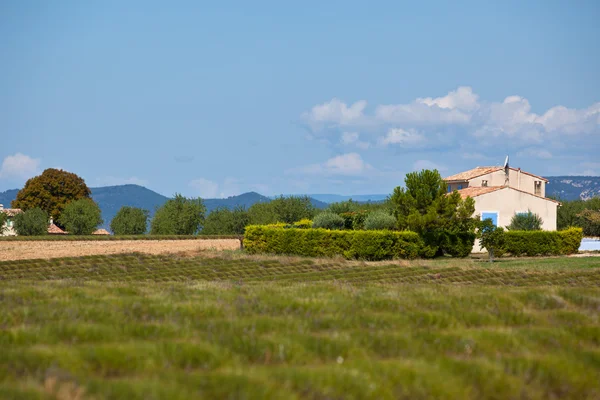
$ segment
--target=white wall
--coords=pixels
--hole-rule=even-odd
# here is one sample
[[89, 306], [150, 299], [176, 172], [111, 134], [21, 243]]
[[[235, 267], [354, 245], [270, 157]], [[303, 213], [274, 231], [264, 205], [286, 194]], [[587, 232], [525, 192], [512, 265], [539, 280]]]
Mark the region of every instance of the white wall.
[[[510, 169], [509, 172], [509, 186], [534, 194], [534, 185], [535, 181], [539, 181], [540, 179], [524, 173]], [[469, 187], [481, 187], [484, 180], [487, 180], [487, 186], [504, 186], [506, 181], [505, 173], [502, 169], [501, 171], [497, 171], [474, 178], [469, 181]], [[540, 196], [545, 198], [545, 188], [546, 182], [542, 180], [541, 183], [541, 191]]]
[[506, 188], [486, 194], [478, 196], [474, 198], [475, 202], [476, 215], [481, 215], [482, 212], [498, 212], [498, 225], [504, 227], [509, 225], [514, 214], [518, 212], [526, 212], [530, 210], [534, 213], [538, 214], [543, 220], [542, 229], [552, 231], [557, 229], [557, 211], [558, 203], [515, 190]]

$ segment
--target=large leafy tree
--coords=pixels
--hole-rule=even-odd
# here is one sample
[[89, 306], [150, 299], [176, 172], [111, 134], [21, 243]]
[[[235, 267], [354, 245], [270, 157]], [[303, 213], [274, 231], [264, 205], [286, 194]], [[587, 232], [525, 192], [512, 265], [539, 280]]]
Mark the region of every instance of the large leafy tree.
[[110, 228], [115, 235], [135, 235], [144, 234], [147, 229], [147, 223], [149, 215], [149, 211], [144, 209], [134, 207], [122, 206], [110, 223]]
[[584, 235], [597, 237], [600, 236], [600, 210], [593, 210], [587, 209], [578, 214], [580, 225], [583, 229]]
[[23, 236], [37, 236], [46, 235], [48, 232], [49, 218], [47, 212], [37, 207], [15, 215], [14, 220], [14, 228], [17, 234]]
[[166, 235], [192, 235], [198, 232], [204, 222], [206, 209], [201, 198], [187, 198], [177, 193], [174, 198], [169, 200], [161, 207], [156, 212], [151, 223], [151, 234]]
[[312, 219], [315, 214], [315, 209], [311, 203], [310, 198], [306, 196], [281, 196], [267, 203], [257, 203], [251, 206], [248, 211], [251, 224], [267, 224], [281, 222], [289, 224], [305, 219]]
[[405, 188], [396, 187], [390, 198], [398, 224], [399, 228], [416, 232], [422, 237], [425, 243], [424, 255], [429, 257], [446, 254], [463, 257], [469, 255], [474, 244], [477, 219], [472, 216], [475, 210], [474, 200], [469, 197], [463, 200], [457, 191], [447, 195], [447, 185], [437, 170], [424, 170], [407, 174], [405, 180]]
[[50, 168], [45, 170], [42, 174], [28, 180], [23, 188], [18, 193], [15, 200], [11, 204], [13, 208], [19, 208], [25, 211], [38, 207], [43, 210], [56, 221], [58, 225], [64, 228], [64, 226], [61, 222], [61, 215], [67, 204], [73, 201], [86, 198], [91, 198], [91, 192], [82, 178], [73, 173], [57, 169]]
[[210, 235], [241, 235], [244, 233], [245, 227], [249, 224], [250, 218], [247, 210], [243, 207], [237, 207], [233, 210], [224, 207], [213, 210], [207, 217], [202, 228], [201, 234]]
[[101, 211], [97, 204], [92, 199], [81, 199], [69, 203], [63, 211], [60, 218], [60, 222], [70, 234], [79, 235], [91, 235], [103, 221], [101, 217]]

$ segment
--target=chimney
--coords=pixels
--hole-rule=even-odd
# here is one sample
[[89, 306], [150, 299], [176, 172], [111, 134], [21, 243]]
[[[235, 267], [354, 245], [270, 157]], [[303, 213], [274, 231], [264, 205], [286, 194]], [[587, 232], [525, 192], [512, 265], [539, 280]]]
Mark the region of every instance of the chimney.
[[4, 210], [4, 208], [3, 204], [0, 204], [0, 211], [3, 210]]

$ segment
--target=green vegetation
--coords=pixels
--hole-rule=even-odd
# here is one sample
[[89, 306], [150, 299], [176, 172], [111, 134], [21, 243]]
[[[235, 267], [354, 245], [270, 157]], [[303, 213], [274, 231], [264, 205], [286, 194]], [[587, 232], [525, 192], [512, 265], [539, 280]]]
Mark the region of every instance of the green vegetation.
[[49, 221], [48, 214], [40, 208], [36, 207], [15, 215], [14, 218], [14, 229], [18, 235], [25, 236], [37, 236], [46, 235], [48, 231]]
[[398, 227], [403, 230], [408, 230], [418, 233], [424, 241], [426, 248], [425, 255], [429, 257], [440, 256], [446, 254], [458, 257], [464, 257], [470, 254], [475, 240], [478, 219], [472, 217], [475, 210], [474, 200], [469, 197], [463, 200], [457, 190], [447, 196], [447, 185], [437, 170], [423, 170], [419, 172], [407, 173], [405, 180], [406, 188], [396, 187], [390, 199], [394, 209], [394, 213], [398, 220]]
[[368, 214], [364, 221], [364, 229], [369, 230], [393, 230], [397, 228], [397, 222], [395, 218], [387, 212], [383, 210], [378, 210], [372, 212]]
[[128, 255], [0, 262], [0, 348], [0, 398], [112, 398], [142, 399], [237, 398], [259, 399], [340, 398], [371, 399], [484, 399], [527, 398], [595, 399], [599, 396], [600, 366], [600, 261], [598, 257], [501, 260], [493, 264], [461, 259], [404, 262], [392, 264], [237, 256], [183, 258], [134, 254]]
[[319, 228], [335, 230], [339, 230], [344, 229], [344, 219], [337, 214], [327, 211], [320, 213], [314, 218], [313, 223], [313, 228]]
[[149, 211], [144, 209], [126, 206], [122, 206], [110, 223], [110, 230], [116, 235], [137, 235], [146, 233], [148, 223]]
[[97, 204], [92, 199], [81, 199], [73, 201], [66, 205], [66, 206], [62, 212], [60, 222], [69, 233], [76, 235], [89, 235], [97, 229], [97, 227], [103, 223], [101, 216], [101, 211]]
[[506, 240], [503, 227], [496, 227], [490, 219], [485, 219], [479, 223], [478, 237], [480, 241], [480, 245], [482, 249], [484, 248], [488, 251], [490, 263], [494, 261], [494, 255], [501, 256], [504, 251]]
[[8, 227], [4, 225], [8, 223], [8, 215], [5, 213], [4, 212], [0, 212], [0, 237]]
[[312, 219], [315, 214], [315, 210], [311, 203], [310, 198], [306, 196], [281, 196], [267, 203], [257, 203], [251, 206], [248, 210], [250, 224], [265, 224], [284, 223], [291, 224], [302, 219]]
[[63, 210], [70, 202], [81, 199], [91, 199], [91, 192], [82, 178], [72, 173], [65, 171], [51, 168], [43, 171], [41, 175], [35, 177], [28, 180], [23, 188], [18, 193], [16, 198], [12, 203], [12, 208], [19, 208], [25, 211], [31, 209], [38, 207], [45, 211], [61, 228], [65, 227], [60, 223]]
[[422, 241], [416, 233], [410, 232], [382, 231], [356, 231], [317, 229], [305, 229], [287, 228], [283, 226], [253, 225], [247, 227], [244, 239], [244, 247], [250, 254], [276, 254], [310, 256], [342, 256], [348, 259], [379, 260], [402, 258], [417, 258], [423, 248]]
[[516, 214], [511, 218], [511, 222], [507, 229], [513, 231], [538, 231], [542, 229], [543, 221], [539, 215], [532, 212], [529, 209], [527, 213]]
[[562, 231], [509, 231], [504, 234], [504, 243], [503, 250], [514, 256], [518, 256], [525, 255], [529, 256], [548, 255], [560, 255], [577, 253], [583, 237], [583, 232], [581, 228], [570, 228]]
[[[561, 205], [558, 209], [557, 214], [557, 226], [559, 230], [574, 226], [584, 228], [584, 236], [599, 236], [600, 226], [600, 197], [596, 197], [588, 200], [561, 201]], [[585, 210], [587, 210], [593, 211], [591, 212]]]
[[177, 193], [174, 198], [169, 200], [161, 207], [156, 212], [151, 223], [151, 234], [156, 235], [192, 235], [198, 232], [204, 222], [206, 209], [201, 198], [191, 199], [185, 197]]
[[245, 226], [249, 224], [250, 219], [247, 211], [242, 207], [237, 207], [233, 210], [228, 210], [230, 209], [222, 207], [214, 210], [210, 213], [204, 222], [203, 228], [200, 233], [204, 235], [226, 234], [227, 235], [243, 235]]

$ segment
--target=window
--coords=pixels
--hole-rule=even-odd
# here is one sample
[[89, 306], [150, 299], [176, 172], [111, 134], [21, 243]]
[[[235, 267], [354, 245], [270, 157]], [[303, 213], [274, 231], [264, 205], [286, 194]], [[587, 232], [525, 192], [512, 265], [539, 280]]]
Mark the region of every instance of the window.
[[453, 192], [452, 191], [451, 185], [447, 185], [447, 192], [449, 193]]
[[457, 190], [459, 190], [463, 189], [463, 185], [462, 184], [458, 184], [457, 186]]
[[534, 184], [534, 194], [538, 196], [541, 196], [541, 181], [535, 181]]
[[480, 186], [485, 187], [489, 186], [488, 185], [488, 181], [486, 180], [482, 180], [482, 185]]
[[498, 226], [498, 212], [482, 212], [481, 215], [481, 219], [482, 221], [486, 219], [491, 219], [494, 226]]

